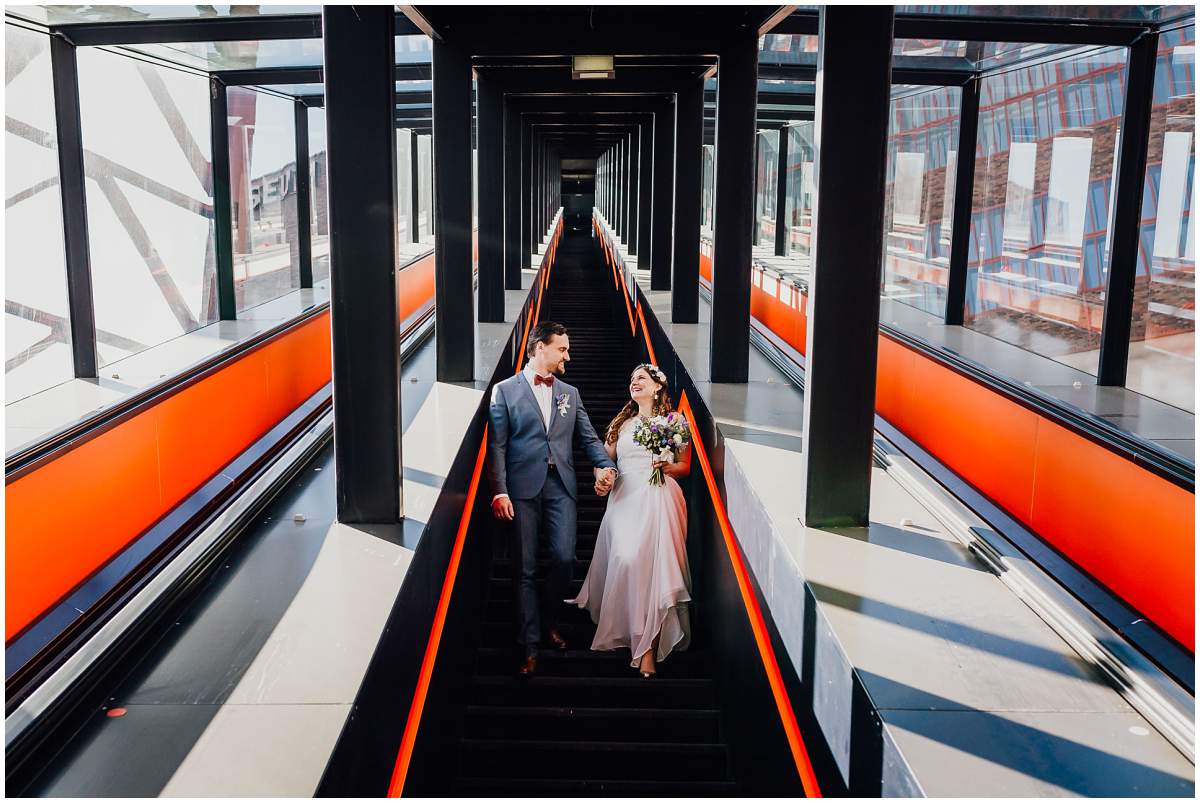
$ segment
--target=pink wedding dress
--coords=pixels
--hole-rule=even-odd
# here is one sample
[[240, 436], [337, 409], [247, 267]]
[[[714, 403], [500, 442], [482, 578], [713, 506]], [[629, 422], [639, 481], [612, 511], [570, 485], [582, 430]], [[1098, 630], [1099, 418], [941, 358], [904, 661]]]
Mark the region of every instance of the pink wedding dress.
[[641, 656], [651, 648], [655, 635], [661, 635], [655, 659], [661, 661], [674, 650], [685, 650], [691, 638], [688, 611], [690, 580], [686, 549], [687, 509], [682, 491], [675, 479], [667, 477], [664, 485], [656, 486], [648, 482], [653, 468], [649, 452], [632, 439], [636, 418], [626, 422], [617, 439], [618, 475], [599, 530], [590, 567], [578, 597], [567, 602], [588, 610], [597, 628], [591, 649], [605, 652], [626, 646], [632, 650], [631, 666], [638, 667]]

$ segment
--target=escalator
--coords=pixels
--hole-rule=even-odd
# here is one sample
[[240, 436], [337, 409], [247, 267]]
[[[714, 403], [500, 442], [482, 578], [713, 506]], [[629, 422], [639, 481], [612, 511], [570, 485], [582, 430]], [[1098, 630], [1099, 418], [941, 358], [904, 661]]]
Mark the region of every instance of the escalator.
[[[513, 645], [514, 619], [512, 566], [507, 547], [512, 535], [498, 522], [487, 535], [496, 543], [474, 671], [465, 688], [466, 699], [456, 742], [456, 768], [442, 793], [469, 796], [608, 794], [648, 796], [718, 796], [738, 794], [702, 638], [694, 638], [692, 647], [661, 662], [657, 678], [644, 679], [631, 667], [629, 651], [593, 652], [589, 649], [595, 630], [586, 611], [565, 605], [560, 629], [570, 648], [564, 652], [542, 648], [535, 677], [525, 680], [515, 677], [518, 657]], [[628, 332], [625, 310], [613, 304], [612, 276], [588, 234], [568, 234], [558, 252], [551, 293], [540, 317], [564, 323], [570, 335], [571, 357], [564, 379], [578, 387], [597, 432], [601, 434], [627, 398], [628, 376], [642, 358]], [[577, 556], [570, 593], [577, 593], [587, 571], [606, 501], [592, 493], [592, 465], [577, 447], [575, 461], [579, 488]], [[547, 566], [544, 546], [538, 561], [539, 590]]]

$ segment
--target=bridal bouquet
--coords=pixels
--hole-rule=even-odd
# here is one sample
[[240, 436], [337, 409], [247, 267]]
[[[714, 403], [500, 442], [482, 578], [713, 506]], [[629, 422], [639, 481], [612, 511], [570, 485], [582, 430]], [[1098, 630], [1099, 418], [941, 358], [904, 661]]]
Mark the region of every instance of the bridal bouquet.
[[[638, 420], [633, 435], [633, 440], [648, 450], [654, 459], [670, 462], [674, 462], [678, 454], [689, 443], [689, 428], [684, 416], [676, 412]], [[653, 485], [664, 485], [665, 479], [661, 467], [654, 467], [649, 482]]]

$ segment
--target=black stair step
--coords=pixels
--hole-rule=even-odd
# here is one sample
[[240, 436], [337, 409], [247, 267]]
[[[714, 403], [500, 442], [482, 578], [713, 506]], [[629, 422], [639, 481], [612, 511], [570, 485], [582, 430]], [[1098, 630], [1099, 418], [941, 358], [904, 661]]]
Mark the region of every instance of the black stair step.
[[[588, 649], [589, 644], [572, 644], [568, 651], [560, 651], [543, 647], [538, 654], [538, 671], [541, 675], [566, 677], [581, 676], [627, 678], [632, 677], [640, 679], [635, 669], [630, 666], [630, 650], [623, 648], [611, 651], [599, 652]], [[685, 678], [690, 679], [703, 679], [707, 677], [707, 668], [702, 651], [685, 650], [673, 653], [658, 665], [659, 679]], [[483, 675], [502, 675], [515, 671], [517, 654], [513, 646], [481, 648], [478, 652], [478, 672]]]
[[545, 778], [561, 778], [574, 780], [601, 779], [617, 777], [635, 780], [728, 780], [728, 755], [724, 744], [696, 744], [631, 742], [494, 739], [463, 739], [460, 746], [460, 778], [467, 774], [486, 777], [519, 777], [532, 774]]
[[516, 677], [515, 666], [512, 674], [492, 676], [480, 675], [475, 677], [470, 690], [470, 703], [481, 705], [510, 705], [638, 708], [650, 706], [664, 708], [709, 709], [713, 704], [713, 689], [711, 679], [677, 679], [658, 677], [649, 680], [638, 677], [620, 678], [535, 676], [531, 678]]
[[716, 743], [720, 741], [719, 713], [716, 709], [699, 710], [648, 708], [621, 709], [607, 708], [466, 706], [463, 732], [471, 739], [558, 739], [576, 741], [628, 741], [633, 733], [640, 742], [699, 743]]
[[[569, 606], [563, 604], [560, 610], [561, 615], [559, 633], [569, 644], [583, 648], [590, 647], [594, 636], [594, 627], [589, 620], [582, 621], [577, 618], [568, 618]], [[515, 644], [515, 618], [511, 615], [504, 619], [484, 622], [483, 646], [501, 647]]]
[[682, 781], [580, 780], [533, 778], [456, 778], [454, 789], [456, 795], [467, 797], [605, 797], [686, 798], [733, 797], [739, 795], [736, 783], [729, 781]]
[[[500, 600], [510, 605], [513, 597], [513, 585], [511, 579], [508, 578], [492, 579], [489, 585], [490, 600]], [[570, 581], [568, 585], [568, 593], [573, 597], [578, 594], [582, 586], [582, 578]], [[541, 587], [538, 588], [539, 594], [543, 593]]]
[[[485, 622], [512, 622], [514, 617], [514, 605], [510, 594], [509, 598], [490, 599], [485, 610]], [[590, 616], [587, 611], [576, 606], [563, 604], [560, 614], [560, 620], [563, 625], [576, 624], [583, 626], [591, 624]]]

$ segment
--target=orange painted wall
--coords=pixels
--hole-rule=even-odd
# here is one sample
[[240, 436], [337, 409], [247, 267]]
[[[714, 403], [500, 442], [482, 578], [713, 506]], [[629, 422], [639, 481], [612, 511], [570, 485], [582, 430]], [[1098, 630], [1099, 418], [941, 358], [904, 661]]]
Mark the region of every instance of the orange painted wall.
[[[331, 379], [330, 317], [327, 311], [294, 330], [254, 350], [211, 375], [5, 486], [6, 641], [48, 609]], [[430, 253], [400, 270], [398, 313], [402, 324], [408, 324], [434, 304], [435, 257]]]
[[[1194, 651], [1195, 610], [1194, 605], [1194, 495], [1129, 460], [881, 333], [879, 343], [876, 409], [879, 414], [1178, 641]], [[790, 289], [781, 296], [772, 280], [756, 267], [751, 292], [751, 311], [757, 320], [803, 355], [806, 351], [807, 295]], [[710, 245], [702, 244], [700, 274], [711, 283], [712, 269]]]

